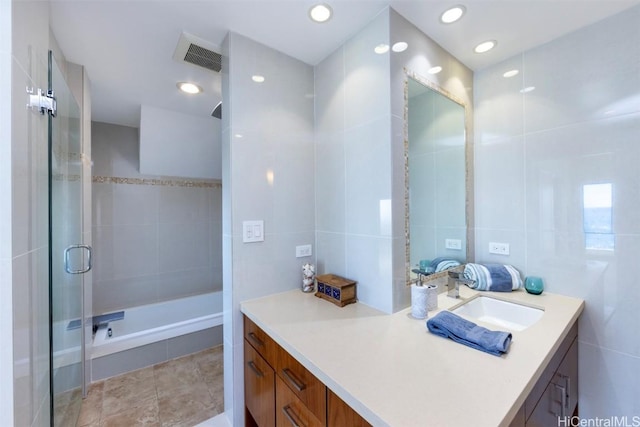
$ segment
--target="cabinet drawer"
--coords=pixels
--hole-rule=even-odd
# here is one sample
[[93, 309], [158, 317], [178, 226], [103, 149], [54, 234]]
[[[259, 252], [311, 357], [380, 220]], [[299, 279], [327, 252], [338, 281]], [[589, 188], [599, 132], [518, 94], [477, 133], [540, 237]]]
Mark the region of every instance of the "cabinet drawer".
[[524, 405], [525, 413], [525, 419], [528, 420], [538, 403], [546, 389], [548, 384], [552, 379], [561, 362], [576, 339], [578, 334], [578, 323], [576, 322], [570, 330], [566, 337], [561, 344], [542, 374], [540, 378], [534, 387], [527, 398]]
[[275, 375], [274, 371], [271, 367], [245, 339], [244, 347], [245, 405], [257, 425], [261, 427], [271, 427], [275, 426], [275, 413], [274, 409], [275, 399]]
[[283, 380], [276, 376], [275, 380], [276, 384], [276, 426], [279, 427], [319, 427], [324, 426], [324, 422], [320, 421], [296, 395], [288, 386], [284, 384]]
[[250, 343], [253, 348], [274, 368], [276, 365], [276, 360], [277, 352], [279, 347], [277, 343], [252, 321], [248, 317], [244, 316], [244, 336], [246, 341]]
[[278, 346], [276, 366], [277, 375], [283, 382], [324, 425], [326, 421], [326, 386], [320, 381], [286, 351]]
[[578, 343], [575, 339], [571, 346], [567, 352], [562, 362], [556, 371], [526, 423], [527, 427], [544, 427], [552, 425], [559, 425], [558, 418], [566, 420], [573, 415], [577, 407], [578, 387], [577, 380], [578, 370], [577, 366], [578, 354]]
[[332, 427], [371, 427], [371, 425], [341, 399], [330, 390], [327, 393], [328, 418], [327, 426]]

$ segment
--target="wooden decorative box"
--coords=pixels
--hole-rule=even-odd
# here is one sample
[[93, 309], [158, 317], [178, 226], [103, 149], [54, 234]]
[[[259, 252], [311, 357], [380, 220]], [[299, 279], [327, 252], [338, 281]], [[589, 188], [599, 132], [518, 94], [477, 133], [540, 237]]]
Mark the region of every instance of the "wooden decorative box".
[[356, 281], [351, 280], [332, 274], [325, 274], [316, 277], [317, 283], [317, 290], [315, 296], [325, 299], [341, 307], [356, 302]]

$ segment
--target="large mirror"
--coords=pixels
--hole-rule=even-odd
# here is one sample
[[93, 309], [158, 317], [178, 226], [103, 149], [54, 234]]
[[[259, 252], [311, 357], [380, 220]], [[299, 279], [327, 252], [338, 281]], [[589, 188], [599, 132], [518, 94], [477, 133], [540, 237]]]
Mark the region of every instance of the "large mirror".
[[408, 283], [416, 278], [415, 269], [430, 274], [436, 274], [458, 266], [470, 260], [470, 243], [468, 237], [469, 213], [467, 209], [468, 162], [467, 149], [466, 105], [435, 84], [412, 73], [407, 72], [407, 83], [405, 89], [405, 112], [406, 191], [407, 279]]

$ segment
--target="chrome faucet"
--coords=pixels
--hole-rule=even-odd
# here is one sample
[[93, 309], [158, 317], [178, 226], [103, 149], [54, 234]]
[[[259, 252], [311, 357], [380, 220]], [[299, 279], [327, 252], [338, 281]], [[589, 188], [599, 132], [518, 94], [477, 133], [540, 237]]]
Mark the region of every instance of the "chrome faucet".
[[420, 270], [415, 269], [411, 271], [417, 274], [417, 278], [411, 281], [410, 283], [413, 284], [417, 284], [417, 286], [423, 286], [424, 276]]
[[429, 274], [429, 273], [419, 269], [412, 269], [412, 272], [416, 274], [417, 278], [409, 283], [413, 284], [417, 284], [419, 286], [423, 286], [426, 278]]
[[465, 284], [469, 285], [474, 283], [474, 280], [464, 278], [463, 273], [454, 271], [448, 271], [447, 292], [447, 297], [460, 298], [459, 289], [460, 284]]

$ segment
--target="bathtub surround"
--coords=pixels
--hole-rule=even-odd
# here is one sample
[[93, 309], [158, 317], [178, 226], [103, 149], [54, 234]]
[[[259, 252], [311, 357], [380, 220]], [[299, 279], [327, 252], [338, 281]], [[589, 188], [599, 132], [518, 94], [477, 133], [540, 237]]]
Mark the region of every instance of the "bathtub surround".
[[[640, 43], [640, 10], [639, 6], [528, 51], [475, 74], [476, 174], [475, 196], [481, 202], [476, 207], [476, 257], [478, 261], [510, 263], [527, 275], [541, 276], [545, 282], [545, 291], [583, 298], [587, 303], [579, 325], [579, 361], [580, 415], [582, 419], [636, 416], [640, 413], [638, 374], [640, 370], [640, 336], [634, 328], [640, 321], [638, 282], [640, 272], [637, 256], [640, 251], [640, 198], [638, 165], [640, 161]], [[585, 223], [594, 204], [600, 208], [605, 242], [600, 250], [589, 244], [591, 224]], [[585, 185], [610, 184], [612, 194], [592, 203], [585, 196]], [[488, 254], [489, 241], [511, 243], [511, 253], [507, 257]], [[503, 72], [514, 69], [521, 70], [515, 78], [503, 78]], [[520, 92], [526, 87], [536, 87], [527, 93]]]
[[223, 339], [222, 292], [218, 291], [164, 302], [125, 309], [123, 319], [111, 322], [96, 331], [91, 354], [92, 362], [92, 371], [91, 380], [95, 381], [145, 367], [222, 344]]
[[209, 180], [145, 175], [138, 173], [138, 129], [123, 126], [94, 122], [92, 127], [93, 139], [93, 230], [95, 242], [94, 249], [94, 315], [134, 306], [153, 303], [222, 289], [221, 230], [221, 183], [217, 180]]

